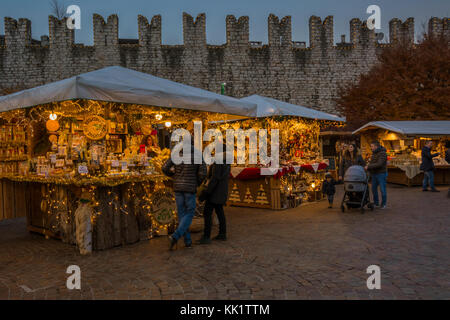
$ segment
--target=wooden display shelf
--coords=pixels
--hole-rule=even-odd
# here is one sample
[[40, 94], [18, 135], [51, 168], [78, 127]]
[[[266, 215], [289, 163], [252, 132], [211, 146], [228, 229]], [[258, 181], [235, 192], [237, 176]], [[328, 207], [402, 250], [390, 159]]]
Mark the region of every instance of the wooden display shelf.
[[26, 161], [28, 160], [28, 156], [22, 156], [24, 157], [8, 158], [0, 158], [0, 162], [7, 162], [22, 161]]

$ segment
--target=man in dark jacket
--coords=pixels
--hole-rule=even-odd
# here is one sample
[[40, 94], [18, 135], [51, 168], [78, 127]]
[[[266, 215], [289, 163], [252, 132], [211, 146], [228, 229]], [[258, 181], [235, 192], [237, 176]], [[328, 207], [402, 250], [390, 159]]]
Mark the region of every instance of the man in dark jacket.
[[387, 193], [386, 189], [387, 171], [387, 158], [386, 149], [380, 145], [379, 141], [373, 141], [370, 146], [372, 151], [372, 155], [369, 164], [365, 168], [371, 173], [372, 185], [372, 191], [375, 205], [379, 206], [378, 187], [379, 185], [382, 197], [380, 209], [386, 209]]
[[427, 140], [422, 150], [422, 162], [420, 168], [424, 173], [423, 186], [423, 191], [428, 191], [428, 184], [429, 184], [432, 192], [439, 192], [434, 185], [434, 171], [435, 167], [432, 159], [440, 154], [438, 153], [431, 154], [431, 149], [433, 144], [432, 140]]
[[[207, 176], [207, 185], [206, 189], [199, 199], [201, 202], [206, 200], [203, 213], [204, 217], [204, 232], [202, 237], [199, 241], [199, 244], [207, 244], [211, 243], [210, 237], [211, 235], [213, 209], [216, 213], [219, 221], [219, 233], [213, 240], [219, 240], [226, 241], [226, 220], [223, 206], [226, 202], [228, 198], [228, 188], [231, 166], [225, 163], [226, 160], [225, 153], [220, 153], [223, 158], [223, 164], [213, 163], [209, 168]], [[221, 147], [225, 150], [225, 144]]]
[[199, 186], [206, 176], [206, 166], [204, 163], [200, 164], [194, 164], [194, 151], [192, 146], [191, 154], [192, 156], [190, 164], [184, 163], [175, 165], [170, 157], [162, 167], [163, 173], [173, 178], [173, 189], [175, 193], [175, 197], [179, 222], [177, 230], [169, 237], [170, 245], [170, 250], [172, 250], [180, 238], [184, 236], [185, 247], [192, 247], [192, 241], [189, 230], [195, 212], [196, 204], [196, 195], [197, 187]]

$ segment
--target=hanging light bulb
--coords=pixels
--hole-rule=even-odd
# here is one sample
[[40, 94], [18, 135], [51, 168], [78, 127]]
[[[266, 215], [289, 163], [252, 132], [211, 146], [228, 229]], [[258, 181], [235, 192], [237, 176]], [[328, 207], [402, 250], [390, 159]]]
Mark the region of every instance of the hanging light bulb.
[[49, 119], [52, 120], [56, 120], [57, 119], [57, 115], [52, 111], [49, 116]]
[[172, 125], [171, 121], [166, 121], [165, 123], [165, 127], [169, 128], [169, 127], [173, 126]]
[[160, 121], [163, 117], [161, 114], [156, 114], [155, 117], [156, 120]]
[[314, 181], [311, 185], [312, 188], [314, 189], [316, 185], [315, 185]]

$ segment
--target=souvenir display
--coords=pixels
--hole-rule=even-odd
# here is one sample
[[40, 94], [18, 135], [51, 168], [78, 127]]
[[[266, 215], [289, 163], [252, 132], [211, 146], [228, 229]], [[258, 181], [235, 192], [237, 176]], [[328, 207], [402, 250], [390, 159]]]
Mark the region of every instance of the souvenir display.
[[[435, 184], [450, 184], [450, 163], [447, 163], [445, 159], [446, 144], [450, 138], [450, 134], [432, 134], [428, 135], [424, 134], [405, 135], [382, 128], [371, 128], [361, 131], [361, 148], [363, 157], [369, 162], [371, 153], [370, 145], [372, 141], [377, 140], [386, 149], [388, 174], [387, 181], [393, 183], [411, 186], [416, 185], [422, 185], [423, 173], [420, 169], [422, 158], [422, 150], [427, 140], [433, 140], [433, 145], [431, 152], [439, 154], [432, 158], [435, 166], [435, 173], [434, 178]], [[414, 126], [414, 121], [410, 121], [410, 126]], [[433, 128], [427, 130], [433, 131]], [[420, 129], [423, 131], [428, 129]]]
[[[228, 204], [236, 206], [255, 207], [277, 209], [293, 208], [303, 203], [323, 199], [320, 190], [325, 171], [328, 166], [328, 161], [321, 158], [319, 143], [320, 126], [329, 125], [329, 121], [308, 120], [300, 117], [285, 117], [272, 117], [243, 120], [238, 122], [219, 125], [221, 131], [240, 128], [244, 130], [253, 129], [257, 132], [261, 129], [267, 129], [268, 135], [268, 155], [270, 155], [271, 135], [272, 130], [279, 129], [279, 168], [271, 170], [270, 174], [262, 174], [262, 170], [271, 164], [250, 164], [249, 155], [245, 153], [245, 163], [232, 165], [231, 176], [229, 187], [230, 193]], [[248, 150], [249, 146], [248, 136], [244, 147]], [[234, 152], [236, 158], [239, 150], [236, 146]], [[259, 157], [259, 148], [257, 156]]]

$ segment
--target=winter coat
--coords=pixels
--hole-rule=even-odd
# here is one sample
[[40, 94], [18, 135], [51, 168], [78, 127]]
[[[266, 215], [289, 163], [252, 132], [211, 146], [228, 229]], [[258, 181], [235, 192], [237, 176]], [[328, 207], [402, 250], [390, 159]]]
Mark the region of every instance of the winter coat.
[[370, 161], [368, 165], [368, 171], [372, 174], [386, 173], [387, 171], [387, 157], [386, 150], [384, 147], [380, 146], [373, 152]]
[[213, 163], [208, 171], [207, 178], [208, 182], [207, 187], [205, 191], [204, 199], [211, 203], [216, 204], [225, 204], [228, 198], [228, 189], [229, 179], [231, 167], [229, 164], [217, 164]]
[[[173, 163], [171, 158], [168, 159], [162, 168], [163, 173], [168, 176], [173, 178], [173, 188], [174, 192], [197, 193], [197, 188], [202, 182], [205, 178], [207, 172], [205, 163], [199, 164], [194, 164], [194, 153], [192, 148], [192, 155], [191, 164], [186, 164], [182, 163], [177, 165]], [[174, 167], [174, 171], [170, 170]]]
[[433, 163], [433, 158], [439, 155], [439, 153], [437, 153], [431, 154], [431, 149], [425, 146], [422, 149], [422, 162], [420, 166], [420, 170], [427, 172], [428, 171], [433, 171], [435, 168], [434, 161]]
[[336, 181], [332, 178], [331, 179], [328, 183], [327, 179], [324, 180], [322, 184], [322, 193], [328, 195], [334, 195], [336, 191], [335, 188]]
[[353, 166], [354, 165], [359, 165], [363, 167], [366, 165], [364, 164], [366, 164], [361, 155], [357, 155], [356, 159], [352, 160], [351, 158], [345, 157], [342, 160], [339, 166], [339, 177], [344, 177], [345, 173], [349, 167]]

